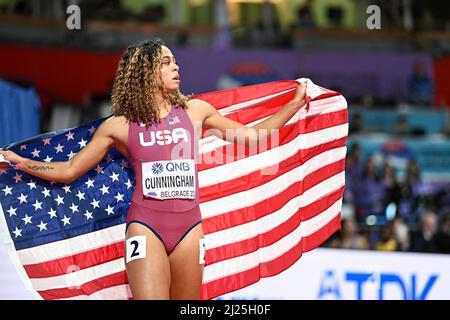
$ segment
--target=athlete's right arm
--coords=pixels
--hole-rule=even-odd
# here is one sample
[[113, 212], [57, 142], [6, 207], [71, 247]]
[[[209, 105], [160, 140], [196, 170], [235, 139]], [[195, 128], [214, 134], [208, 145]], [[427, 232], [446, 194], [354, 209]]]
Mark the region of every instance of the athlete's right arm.
[[108, 118], [96, 131], [91, 141], [71, 159], [65, 162], [46, 162], [36, 161], [22, 157], [11, 151], [0, 151], [8, 161], [15, 165], [14, 169], [23, 171], [40, 178], [60, 183], [70, 184], [88, 171], [95, 167], [104, 157], [108, 151], [114, 146], [114, 141], [111, 134], [112, 130], [111, 125]]

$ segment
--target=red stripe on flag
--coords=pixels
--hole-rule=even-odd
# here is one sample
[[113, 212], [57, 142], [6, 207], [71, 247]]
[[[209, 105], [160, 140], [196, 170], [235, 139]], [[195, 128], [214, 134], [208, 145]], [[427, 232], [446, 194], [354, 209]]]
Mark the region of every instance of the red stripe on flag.
[[[236, 111], [231, 114], [225, 116], [226, 117], [239, 122], [243, 124], [248, 124], [263, 118], [268, 117], [274, 114], [283, 108], [287, 103], [291, 101], [290, 93], [288, 94], [284, 94], [270, 99], [266, 101], [260, 102], [251, 107]], [[346, 114], [345, 121], [347, 123], [347, 109], [338, 111], [332, 112], [316, 115], [310, 118], [307, 113], [306, 118], [299, 120], [308, 124], [311, 120], [339, 112]], [[329, 103], [337, 104], [336, 103], [336, 97], [332, 96], [328, 99], [334, 98]], [[342, 106], [343, 102], [341, 100], [337, 100]], [[326, 121], [320, 124], [323, 125], [327, 125]], [[326, 101], [322, 101], [319, 103], [327, 103]]]
[[212, 151], [199, 155], [199, 159], [198, 170], [201, 171], [235, 161], [255, 154], [262, 151], [270, 150], [274, 147], [286, 144], [302, 134], [309, 133], [347, 123], [348, 119], [347, 110], [342, 110], [310, 118], [304, 119], [292, 124], [283, 127], [278, 131], [279, 139], [278, 143], [272, 147], [272, 142], [270, 136], [267, 140], [266, 145], [260, 143], [258, 147], [264, 146], [264, 150], [255, 150], [243, 145], [229, 144], [218, 148]]
[[[306, 183], [306, 184], [311, 185], [308, 181], [309, 179], [313, 179], [317, 181], [323, 181], [334, 175], [344, 171], [344, 159], [333, 164], [324, 167], [307, 176], [303, 181], [301, 180], [291, 185], [277, 195], [267, 198], [249, 207], [242, 208], [224, 213], [216, 216], [205, 218], [202, 221], [203, 230], [205, 234], [208, 234], [253, 221], [258, 219], [282, 208], [290, 200], [300, 195], [301, 186]], [[303, 209], [307, 216], [317, 214], [317, 212], [308, 213], [308, 206]]]
[[[284, 91], [293, 89], [298, 86], [298, 82], [293, 80], [280, 80], [282, 81], [277, 81], [260, 84], [245, 86], [233, 89], [222, 90], [213, 92], [196, 95], [192, 98], [203, 100], [208, 102], [218, 110], [230, 106], [252, 100], [280, 93]], [[295, 94], [294, 91], [291, 93], [293, 98]]]
[[[293, 93], [289, 92], [289, 93], [282, 94], [269, 99], [254, 104], [254, 105], [241, 109], [235, 111], [229, 114], [223, 115], [230, 119], [241, 123], [245, 125], [252, 122], [268, 117], [274, 114], [284, 107], [287, 103], [291, 101]], [[208, 129], [203, 129], [201, 136], [202, 138], [211, 135], [208, 133]]]
[[324, 197], [302, 208], [302, 221], [305, 221], [315, 217], [321, 212], [325, 211], [328, 208], [339, 199], [343, 197], [344, 189], [345, 191], [345, 186], [343, 186], [330, 193]]
[[209, 265], [232, 258], [248, 254], [257, 250], [262, 247], [266, 247], [271, 245], [287, 235], [297, 228], [304, 220], [305, 209], [308, 211], [305, 215], [315, 216], [324, 211], [332, 205], [342, 197], [341, 188], [307, 207], [301, 208], [290, 218], [274, 228], [264, 233], [256, 235], [254, 237], [215, 248], [209, 249], [205, 252], [205, 261]]
[[301, 250], [305, 246], [302, 242], [314, 243], [316, 248], [340, 227], [340, 215], [338, 215], [325, 226], [313, 234], [304, 238], [296, 245], [276, 259], [260, 264], [256, 267], [230, 276], [228, 276], [215, 280], [203, 285], [201, 293], [201, 299], [212, 299], [225, 294], [231, 292], [241, 289], [257, 282], [261, 278], [273, 276], [278, 274], [292, 266], [302, 255], [307, 250]]
[[336, 217], [325, 226], [321, 228], [321, 232], [316, 232], [304, 238], [303, 245], [303, 249], [305, 253], [312, 250], [319, 246], [326, 241], [329, 237], [331, 235], [337, 231], [341, 229], [341, 212]]
[[114, 260], [115, 260], [124, 256], [124, 243], [123, 241], [91, 250], [65, 257], [44, 262], [35, 264], [25, 265], [24, 266], [26, 272], [30, 278], [43, 278], [57, 276], [88, 268]]
[[302, 253], [301, 249], [302, 245], [300, 240], [300, 242], [281, 256], [269, 262], [259, 264], [259, 265], [253, 268], [233, 275], [220, 278], [203, 285], [201, 293], [201, 299], [212, 299], [225, 294], [244, 288], [257, 282], [264, 277], [262, 270], [264, 264], [265, 265], [264, 269], [265, 273], [270, 274], [271, 268], [274, 268], [272, 273], [276, 274], [287, 269], [291, 266], [301, 257]]
[[[223, 182], [200, 188], [200, 202], [202, 203], [206, 202], [250, 189], [271, 181], [276, 178], [295, 168], [323, 152], [325, 146], [329, 150], [336, 148], [343, 147], [346, 145], [346, 138], [335, 140], [322, 145], [307, 149], [300, 150], [299, 152], [277, 164], [263, 169], [265, 172], [274, 174], [268, 174], [262, 175], [260, 170], [255, 171], [243, 176], [228, 180]], [[345, 166], [345, 161], [343, 158], [344, 164]]]
[[129, 283], [125, 271], [121, 271], [116, 273], [102, 277], [96, 279], [83, 284], [79, 287], [67, 288], [61, 288], [41, 291], [37, 291], [44, 299], [49, 300], [69, 298], [84, 295], [88, 296], [100, 290], [121, 285]]

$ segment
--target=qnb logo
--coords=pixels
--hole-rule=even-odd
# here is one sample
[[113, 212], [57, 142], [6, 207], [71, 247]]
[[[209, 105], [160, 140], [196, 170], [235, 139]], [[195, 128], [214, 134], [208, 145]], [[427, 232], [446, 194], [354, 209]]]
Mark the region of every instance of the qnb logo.
[[176, 128], [172, 130], [162, 130], [147, 132], [140, 132], [139, 135], [140, 144], [145, 147], [155, 145], [155, 143], [159, 145], [169, 145], [173, 143], [177, 143], [182, 140], [188, 143], [188, 133], [186, 129], [182, 128]]
[[156, 163], [152, 165], [152, 172], [155, 174], [159, 174], [163, 172], [163, 165], [160, 163]]
[[[337, 276], [333, 270], [327, 270], [321, 280], [319, 290], [318, 299], [355, 299], [359, 300], [366, 299], [376, 299], [380, 300], [389, 299], [420, 300], [425, 300], [438, 279], [438, 275], [432, 274], [424, 279], [422, 275], [419, 282], [419, 275], [413, 274], [406, 276], [397, 273], [379, 272], [345, 272], [343, 279]], [[350, 296], [344, 296], [344, 293], [349, 294], [354, 293]], [[343, 290], [344, 286], [346, 290]]]

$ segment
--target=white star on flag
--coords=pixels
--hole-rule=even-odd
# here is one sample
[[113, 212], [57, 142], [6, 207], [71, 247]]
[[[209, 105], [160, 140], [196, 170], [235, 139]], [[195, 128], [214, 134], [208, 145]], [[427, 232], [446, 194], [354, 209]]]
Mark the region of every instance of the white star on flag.
[[20, 200], [20, 204], [25, 203], [27, 203], [27, 197], [29, 196], [24, 195], [21, 193], [20, 197], [17, 199]]
[[78, 212], [78, 206], [73, 203], [72, 202], [72, 206], [69, 208], [72, 210], [72, 214], [75, 214], [73, 213]]
[[30, 190], [34, 189], [35, 187], [36, 189], [36, 183], [32, 180], [31, 179], [29, 183], [26, 184], [30, 187]]
[[132, 184], [129, 178], [128, 180], [125, 184], [127, 187], [127, 189], [132, 188]]
[[98, 165], [95, 170], [97, 171], [97, 174], [102, 173], [103, 173], [103, 169], [105, 169], [99, 165]]
[[97, 129], [93, 126], [89, 129], [88, 130], [91, 134], [92, 135], [96, 130]]
[[75, 134], [70, 131], [65, 135], [67, 137], [67, 141], [72, 140], [74, 139], [73, 135]]
[[112, 182], [117, 181], [119, 181], [118, 176], [119, 178], [119, 174], [117, 174], [113, 172], [113, 173], [110, 177], [112, 180]]
[[62, 154], [64, 146], [61, 146], [59, 143], [58, 146], [54, 147], [56, 151], [56, 153], [60, 153], [61, 152]]
[[39, 157], [40, 150], [37, 150], [36, 147], [32, 153], [31, 151], [31, 153], [33, 157], [34, 158]]
[[32, 224], [31, 221], [31, 216], [28, 216], [27, 213], [23, 219], [22, 219], [25, 223], [25, 227], [28, 223]]
[[22, 229], [18, 229], [18, 227], [16, 227], [16, 229], [12, 232], [14, 233], [16, 238], [19, 236], [23, 236], [21, 234]]
[[43, 223], [43, 221], [40, 221], [42, 222], [38, 225], [37, 225], [40, 229], [40, 231], [47, 230], [46, 226], [47, 224], [48, 223]]
[[118, 194], [114, 197], [116, 198], [117, 202], [122, 201], [123, 201], [123, 199], [124, 195], [120, 193], [116, 193]]
[[37, 211], [39, 209], [43, 210], [42, 209], [42, 202], [39, 202], [37, 199], [36, 202], [33, 204], [31, 205], [35, 207], [35, 211]]
[[83, 193], [80, 191], [79, 190], [76, 196], [78, 197], [80, 201], [85, 199], [84, 195], [86, 194], [84, 193]]
[[93, 206], [93, 209], [98, 208], [99, 208], [99, 201], [98, 201], [94, 199], [93, 200], [90, 204]]
[[12, 187], [5, 186], [5, 188], [1, 190], [5, 193], [5, 196], [9, 194], [10, 195], [12, 195]]
[[87, 188], [94, 187], [94, 180], [88, 179], [89, 180], [84, 183], [87, 185]]
[[64, 203], [63, 199], [65, 199], [59, 195], [58, 195], [56, 199], [55, 200], [57, 203], [57, 205], [65, 204]]
[[86, 146], [87, 142], [87, 141], [83, 139], [79, 142], [77, 143], [80, 145], [80, 149]]
[[17, 212], [16, 214], [17, 208], [13, 208], [11, 205], [9, 210], [6, 211], [10, 214], [10, 217], [14, 215], [15, 216], [17, 216]]
[[14, 179], [16, 183], [21, 182], [22, 182], [22, 175], [18, 174], [20, 173], [15, 173], [17, 174], [12, 178]]
[[56, 209], [55, 211], [52, 207], [48, 213], [50, 216], [50, 218], [57, 217], [56, 213]]
[[66, 194], [67, 193], [71, 193], [70, 186], [64, 186], [63, 188]]
[[108, 215], [114, 214], [114, 210], [113, 212], [114, 207], [110, 207], [110, 206], [109, 204], [105, 210], [107, 211]]
[[20, 145], [20, 150], [23, 151], [21, 150], [26, 150], [27, 149], [27, 145]]
[[43, 161], [48, 163], [52, 161], [53, 159], [51, 156], [50, 158], [47, 154], [47, 156]]
[[92, 219], [94, 218], [92, 216], [93, 214], [94, 213], [87, 210], [86, 211], [84, 215], [86, 216], [87, 220]]
[[48, 144], [50, 145], [51, 138], [45, 138], [47, 139], [43, 139], [44, 145], [44, 146]]
[[44, 189], [41, 193], [43, 194], [45, 198], [48, 197], [50, 197], [50, 190], [48, 190], [45, 186]]
[[75, 152], [74, 154], [72, 150], [68, 155], [67, 155], [69, 160], [73, 158], [76, 154]]
[[102, 191], [102, 195], [107, 194], [105, 193], [109, 193], [109, 187], [106, 187], [103, 183], [103, 186], [100, 190]]
[[66, 224], [70, 224], [70, 218], [65, 216], [64, 214], [64, 218], [60, 220], [64, 223], [64, 227]]

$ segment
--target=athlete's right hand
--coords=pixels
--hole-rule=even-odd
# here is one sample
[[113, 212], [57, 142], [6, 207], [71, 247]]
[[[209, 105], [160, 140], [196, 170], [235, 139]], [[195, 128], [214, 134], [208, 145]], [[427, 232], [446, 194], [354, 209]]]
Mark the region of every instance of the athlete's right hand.
[[[0, 150], [0, 154], [4, 157], [4, 159], [8, 161], [12, 164], [15, 165], [21, 163], [24, 159], [24, 158], [11, 151], [6, 151]], [[4, 169], [5, 168], [9, 167], [10, 165], [8, 162], [0, 161], [0, 168]]]

